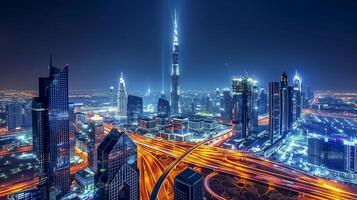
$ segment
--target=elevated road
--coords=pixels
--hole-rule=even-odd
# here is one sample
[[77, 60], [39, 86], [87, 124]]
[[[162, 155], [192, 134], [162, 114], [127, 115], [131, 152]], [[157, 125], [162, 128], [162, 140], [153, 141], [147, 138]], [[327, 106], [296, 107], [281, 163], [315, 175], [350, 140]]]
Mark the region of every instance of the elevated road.
[[231, 134], [232, 132], [231, 130], [225, 133], [209, 139], [205, 141], [201, 142], [194, 146], [189, 149], [180, 156], [166, 168], [161, 176], [160, 176], [153, 189], [150, 196], [150, 200], [156, 200], [159, 192], [163, 183], [166, 179], [167, 177], [174, 168], [188, 155], [196, 149], [202, 145], [212, 142], [220, 138], [224, 138], [227, 135]]
[[[239, 152], [200, 144], [196, 145], [185, 143], [143, 137], [143, 136], [128, 133], [129, 136], [140, 146], [153, 152], [159, 152], [175, 158], [179, 158], [180, 161], [194, 165], [198, 167], [211, 169], [221, 173], [231, 174], [248, 180], [265, 184], [271, 186], [296, 192], [308, 199], [330, 199], [328, 200], [344, 199], [348, 200], [357, 199], [357, 187], [349, 186], [331, 181], [323, 178], [315, 177], [301, 171], [292, 168], [283, 164], [274, 162], [260, 157], [256, 157], [246, 152]], [[189, 149], [191, 153], [185, 154]], [[197, 148], [192, 150], [193, 146]]]

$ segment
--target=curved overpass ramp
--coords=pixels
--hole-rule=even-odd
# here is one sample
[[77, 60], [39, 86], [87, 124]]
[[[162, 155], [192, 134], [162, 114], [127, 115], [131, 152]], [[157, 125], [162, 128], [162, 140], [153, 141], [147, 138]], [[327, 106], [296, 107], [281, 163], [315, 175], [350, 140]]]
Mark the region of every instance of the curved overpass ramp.
[[230, 130], [222, 134], [209, 139], [199, 143], [188, 150], [180, 156], [173, 162], [168, 166], [159, 178], [154, 187], [152, 193], [151, 191], [150, 200], [156, 200], [159, 192], [161, 188], [163, 183], [166, 179], [167, 177], [174, 168], [188, 155], [200, 146], [213, 141], [221, 137], [224, 137], [232, 133], [232, 130]]

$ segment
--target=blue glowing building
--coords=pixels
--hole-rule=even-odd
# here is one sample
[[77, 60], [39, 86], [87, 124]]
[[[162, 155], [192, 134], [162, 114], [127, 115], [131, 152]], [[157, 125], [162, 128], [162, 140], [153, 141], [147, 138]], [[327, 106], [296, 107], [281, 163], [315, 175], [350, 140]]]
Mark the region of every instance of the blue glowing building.
[[169, 101], [165, 100], [167, 99], [159, 98], [157, 108], [157, 112], [158, 116], [166, 118], [170, 117], [170, 106]]
[[178, 31], [177, 24], [176, 11], [175, 9], [174, 18], [174, 26], [173, 45], [173, 50], [172, 55], [173, 60], [171, 74], [171, 114], [176, 115], [181, 113], [180, 100], [179, 76], [180, 72], [179, 71], [179, 65], [178, 58], [179, 48]]
[[39, 161], [39, 173], [40, 181], [39, 188], [44, 191], [42, 195], [50, 195], [43, 198], [60, 197], [67, 193], [70, 187], [70, 153], [69, 130], [68, 97], [68, 66], [66, 66], [62, 69], [57, 68], [52, 65], [52, 57], [50, 57], [50, 72], [49, 77], [39, 77], [39, 96], [33, 99], [32, 109], [33, 115], [33, 135], [34, 153]]
[[175, 177], [174, 186], [174, 199], [177, 200], [202, 200], [203, 198], [203, 178], [200, 174], [189, 168], [188, 168]]
[[97, 173], [95, 175], [95, 199], [99, 200], [114, 199], [122, 199], [139, 200], [139, 172], [137, 166], [137, 149], [136, 145], [124, 132], [120, 132], [116, 129], [112, 129], [108, 135], [99, 146], [98, 151]]
[[127, 122], [128, 126], [137, 126], [139, 123], [139, 121], [143, 114], [143, 102], [141, 97], [136, 96], [132, 95], [128, 95], [127, 104]]

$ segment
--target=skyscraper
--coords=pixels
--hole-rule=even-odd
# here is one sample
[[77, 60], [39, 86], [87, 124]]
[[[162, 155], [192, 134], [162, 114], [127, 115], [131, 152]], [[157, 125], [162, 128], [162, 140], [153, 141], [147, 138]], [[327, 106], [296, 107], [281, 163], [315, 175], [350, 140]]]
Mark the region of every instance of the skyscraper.
[[118, 105], [118, 116], [121, 117], [126, 116], [127, 108], [126, 90], [125, 81], [123, 75], [123, 73], [121, 73], [121, 76], [119, 81], [118, 92], [117, 107]]
[[288, 78], [287, 76], [284, 72], [281, 76], [280, 81], [280, 127], [280, 131], [283, 135], [284, 134], [291, 129], [292, 123], [292, 101], [293, 87], [289, 86], [288, 85]]
[[273, 144], [274, 140], [274, 137], [278, 134], [280, 134], [280, 89], [279, 82], [270, 82], [269, 85], [269, 136], [270, 144]]
[[23, 125], [23, 104], [19, 103], [11, 103], [7, 105], [6, 106], [6, 126], [9, 131], [13, 130], [17, 128], [21, 128]]
[[265, 88], [261, 88], [260, 90], [259, 97], [259, 113], [262, 114], [266, 114], [267, 112], [267, 105], [268, 97], [264, 89]]
[[116, 102], [116, 95], [115, 88], [116, 87], [112, 86], [109, 88], [110, 92], [109, 90], [110, 94], [110, 104], [113, 106], [115, 106]]
[[159, 98], [157, 108], [157, 112], [158, 116], [164, 117], [165, 118], [170, 117], [170, 106], [169, 102], [165, 99], [161, 98]]
[[223, 110], [221, 115], [223, 120], [227, 122], [230, 122], [232, 119], [232, 100], [231, 91], [230, 93], [229, 89], [225, 89], [224, 91], [223, 89]]
[[174, 24], [173, 43], [173, 48], [172, 57], [173, 59], [171, 77], [171, 114], [175, 115], [181, 113], [180, 102], [180, 96], [179, 77], [179, 64], [178, 60], [179, 46], [178, 33], [177, 22], [176, 11], [175, 9], [174, 16]]
[[132, 95], [128, 95], [127, 114], [127, 123], [129, 126], [138, 125], [139, 123], [139, 121], [143, 114], [143, 102], [141, 97], [136, 96]]
[[48, 107], [46, 99], [38, 97], [34, 97], [32, 104], [32, 120], [33, 153], [38, 161], [39, 162], [39, 166], [38, 170], [39, 174], [39, 182], [38, 189], [42, 199], [48, 199], [49, 197], [49, 152], [50, 148], [49, 144], [49, 140], [48, 111]]
[[248, 135], [252, 134], [252, 131], [257, 130], [258, 124], [258, 113], [257, 100], [258, 94], [257, 81], [251, 78], [246, 77], [242, 78], [233, 78], [232, 83], [233, 107], [233, 123], [237, 123], [237, 127], [241, 132], [242, 138], [246, 138]]
[[298, 72], [296, 71], [293, 81], [293, 117], [293, 121], [295, 121], [300, 118], [301, 114], [302, 106], [302, 97], [301, 93], [302, 89], [302, 79]]
[[[33, 99], [33, 136], [34, 150], [37, 155], [36, 156], [40, 163], [39, 172], [40, 179], [47, 188], [46, 190], [51, 192], [50, 196], [60, 197], [68, 192], [70, 185], [70, 155], [69, 132], [68, 96], [68, 66], [66, 66], [62, 69], [57, 68], [52, 65], [52, 55], [50, 58], [50, 72], [49, 77], [39, 77], [39, 97]], [[40, 174], [44, 172], [46, 174]]]
[[90, 118], [89, 126], [90, 128], [89, 127], [90, 148], [91, 146], [90, 151], [89, 153], [88, 151], [89, 167], [93, 172], [96, 172], [97, 168], [97, 150], [100, 144], [104, 139], [105, 136], [104, 133], [103, 118], [97, 115], [94, 115], [94, 116]]
[[95, 176], [95, 199], [102, 200], [110, 199], [113, 200], [126, 199], [135, 200], [139, 200], [139, 172], [137, 166], [137, 149], [136, 145], [124, 132], [120, 132], [116, 129], [112, 129], [108, 135], [99, 146], [98, 151], [98, 157], [97, 172]]
[[174, 186], [174, 199], [177, 200], [202, 200], [203, 198], [203, 178], [200, 174], [189, 168], [188, 168], [175, 177]]

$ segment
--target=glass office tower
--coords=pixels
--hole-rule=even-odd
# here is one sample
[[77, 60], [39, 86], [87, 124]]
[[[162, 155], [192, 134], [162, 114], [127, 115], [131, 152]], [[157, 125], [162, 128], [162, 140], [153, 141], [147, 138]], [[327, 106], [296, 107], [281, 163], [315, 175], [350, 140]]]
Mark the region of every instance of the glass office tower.
[[39, 77], [39, 97], [33, 99], [33, 136], [34, 150], [38, 160], [40, 160], [40, 179], [42, 170], [49, 172], [47, 174], [43, 174], [45, 183], [43, 184], [47, 186], [47, 191], [50, 191], [50, 198], [55, 197], [57, 198], [67, 193], [70, 187], [70, 155], [69, 132], [68, 96], [68, 66], [66, 66], [62, 69], [57, 68], [52, 65], [52, 57], [50, 60], [50, 72], [49, 77]]

